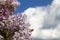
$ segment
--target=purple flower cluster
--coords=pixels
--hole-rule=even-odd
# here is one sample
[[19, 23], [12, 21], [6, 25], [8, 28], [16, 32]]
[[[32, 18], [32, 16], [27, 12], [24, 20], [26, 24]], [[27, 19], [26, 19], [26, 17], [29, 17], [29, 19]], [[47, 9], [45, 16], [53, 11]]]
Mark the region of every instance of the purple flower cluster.
[[33, 29], [29, 29], [30, 24], [27, 22], [27, 16], [24, 14], [20, 14], [14, 15], [10, 14], [13, 13], [15, 9], [18, 4], [18, 2], [16, 5], [16, 0], [15, 1], [13, 0], [2, 0], [4, 1], [1, 0], [0, 3], [0, 40], [32, 40], [31, 35], [31, 31], [32, 33]]
[[7, 16], [12, 15], [18, 4], [16, 4], [17, 2], [15, 0], [15, 2], [12, 0], [1, 0], [0, 3], [0, 20], [4, 19], [2, 18], [5, 17], [9, 17]]

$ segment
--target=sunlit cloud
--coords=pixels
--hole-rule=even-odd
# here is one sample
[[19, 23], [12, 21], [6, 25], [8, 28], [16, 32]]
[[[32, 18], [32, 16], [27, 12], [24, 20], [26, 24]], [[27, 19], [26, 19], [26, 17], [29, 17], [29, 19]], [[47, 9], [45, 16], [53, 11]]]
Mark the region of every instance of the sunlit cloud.
[[30, 29], [31, 28], [35, 29], [34, 30], [32, 33], [32, 36], [35, 38], [48, 39], [59, 39], [60, 37], [60, 29], [59, 31], [60, 27], [60, 10], [59, 12], [60, 8], [60, 0], [54, 0], [51, 5], [46, 6], [42, 7], [29, 8], [22, 13], [26, 14], [28, 19], [27, 18], [28, 21], [31, 25]]

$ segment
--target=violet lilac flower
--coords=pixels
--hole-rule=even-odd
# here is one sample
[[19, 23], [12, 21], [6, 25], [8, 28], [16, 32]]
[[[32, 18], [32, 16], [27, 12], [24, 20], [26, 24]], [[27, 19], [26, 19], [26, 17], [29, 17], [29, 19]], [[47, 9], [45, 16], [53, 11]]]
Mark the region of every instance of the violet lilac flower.
[[[15, 0], [1, 0], [0, 3], [0, 40], [32, 40], [31, 33], [31, 32], [34, 30], [29, 28], [30, 25], [27, 21], [27, 16], [24, 14], [20, 14], [14, 15], [13, 13], [16, 8], [18, 4], [18, 1], [17, 0], [13, 1]], [[16, 3], [17, 1], [17, 5]]]

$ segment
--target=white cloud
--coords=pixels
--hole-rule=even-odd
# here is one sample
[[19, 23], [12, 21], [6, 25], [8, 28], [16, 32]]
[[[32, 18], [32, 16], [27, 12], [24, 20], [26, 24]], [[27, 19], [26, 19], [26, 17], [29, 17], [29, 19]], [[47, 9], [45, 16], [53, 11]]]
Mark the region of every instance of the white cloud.
[[57, 4], [55, 5], [60, 4], [60, 0], [54, 0], [53, 3], [53, 4]]
[[[60, 29], [60, 23], [59, 22], [60, 22], [60, 19], [59, 18], [60, 18], [59, 14], [60, 15], [60, 11], [59, 11], [60, 10], [60, 0], [54, 0], [50, 6], [45, 6], [45, 7], [35, 7], [35, 8], [29, 8], [22, 13], [26, 14], [28, 18], [28, 21], [31, 24], [31, 27], [30, 28], [33, 28], [35, 30], [32, 32], [32, 36], [36, 38], [37, 37], [37, 38], [42, 38], [42, 39], [52, 39], [52, 38], [60, 38], [60, 30], [59, 30]], [[43, 29], [43, 27], [46, 29]], [[54, 26], [54, 29], [53, 29]], [[47, 26], [45, 27], [45, 26]], [[47, 28], [47, 27], [49, 27]], [[48, 29], [48, 28], [50, 28]], [[58, 20], [59, 20], [59, 21]]]
[[39, 34], [36, 33], [40, 32], [38, 28], [42, 27], [42, 26], [44, 19], [45, 14], [46, 16], [46, 11], [45, 10], [47, 9], [37, 8], [30, 8], [28, 9], [24, 12], [27, 16], [29, 20], [29, 22], [31, 25], [30, 29], [31, 28], [34, 28], [34, 30], [32, 34], [32, 36], [37, 37]]

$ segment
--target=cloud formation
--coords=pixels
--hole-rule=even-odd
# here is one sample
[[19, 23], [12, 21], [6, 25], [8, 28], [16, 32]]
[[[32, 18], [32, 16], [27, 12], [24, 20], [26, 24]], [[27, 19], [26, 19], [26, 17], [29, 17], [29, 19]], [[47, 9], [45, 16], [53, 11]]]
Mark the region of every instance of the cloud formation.
[[60, 0], [53, 0], [52, 4], [47, 6], [41, 7], [29, 8], [23, 12], [23, 13], [27, 15], [28, 19], [27, 18], [28, 21], [31, 25], [30, 29], [31, 28], [35, 29], [34, 30], [32, 34], [32, 35], [34, 38], [47, 39], [59, 39], [60, 37]]

